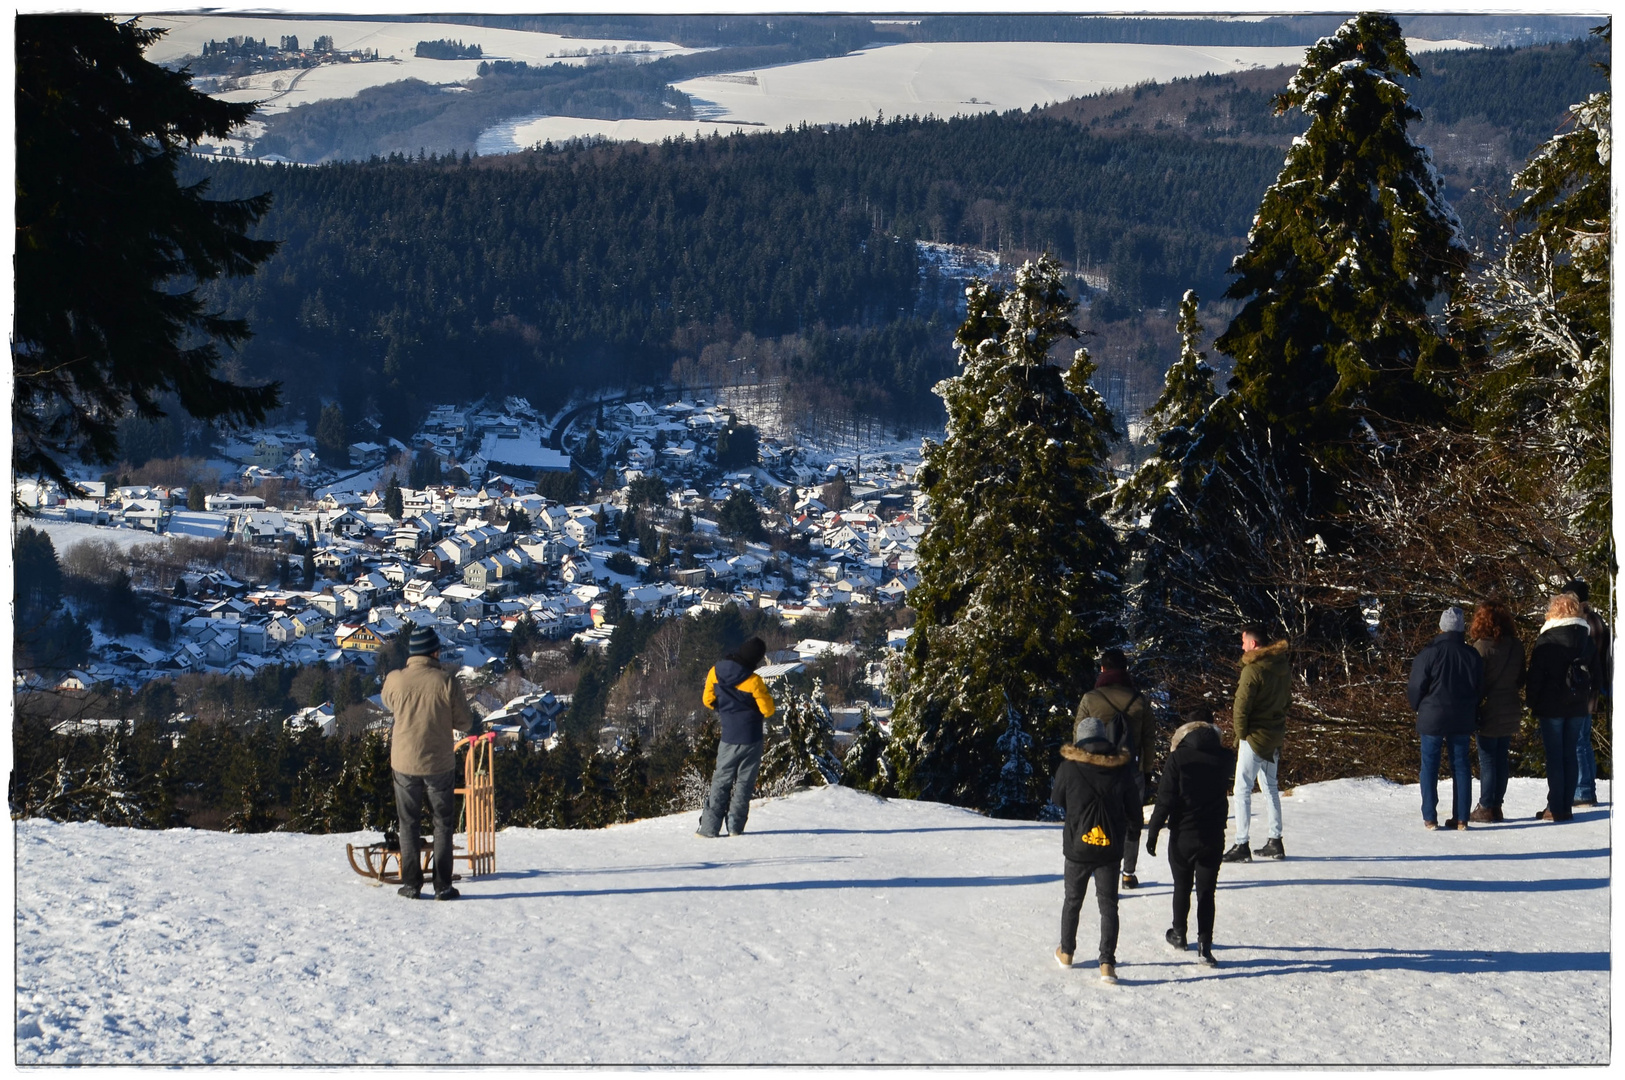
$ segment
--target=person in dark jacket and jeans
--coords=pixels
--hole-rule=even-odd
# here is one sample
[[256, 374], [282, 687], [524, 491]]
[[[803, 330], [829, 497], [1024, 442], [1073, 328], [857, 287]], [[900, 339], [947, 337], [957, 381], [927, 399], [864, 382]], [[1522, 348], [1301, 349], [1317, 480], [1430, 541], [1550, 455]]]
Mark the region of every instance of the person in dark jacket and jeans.
[[1420, 780], [1424, 826], [1437, 829], [1438, 779], [1443, 752], [1449, 751], [1453, 783], [1453, 816], [1445, 822], [1445, 828], [1467, 830], [1472, 801], [1471, 742], [1483, 689], [1483, 659], [1465, 640], [1465, 618], [1461, 608], [1452, 606], [1440, 616], [1440, 632], [1414, 659], [1408, 684], [1408, 700], [1418, 714], [1417, 729], [1421, 737], [1421, 769]]
[[[1129, 751], [1134, 766], [1129, 776], [1139, 785], [1138, 792], [1142, 807], [1149, 791], [1156, 737], [1156, 726], [1147, 698], [1137, 688], [1128, 672], [1128, 663], [1122, 651], [1114, 648], [1101, 653], [1100, 670], [1094, 688], [1081, 698], [1075, 718], [1093, 717], [1102, 721], [1110, 738], [1120, 750]], [[1134, 815], [1129, 823], [1130, 833], [1124, 847], [1121, 885], [1128, 890], [1139, 886], [1136, 874], [1138, 849], [1144, 816]]]
[[1098, 962], [1101, 979], [1115, 983], [1115, 952], [1119, 930], [1118, 905], [1118, 878], [1129, 817], [1141, 813], [1134, 783], [1128, 776], [1132, 755], [1115, 747], [1100, 720], [1086, 716], [1077, 722], [1074, 743], [1063, 745], [1050, 796], [1051, 802], [1064, 810], [1063, 842], [1065, 895], [1061, 921], [1061, 944], [1054, 954], [1062, 967], [1071, 967], [1082, 906], [1091, 877], [1095, 883], [1100, 919]]
[[1573, 806], [1595, 806], [1597, 802], [1596, 787], [1596, 760], [1592, 737], [1593, 720], [1600, 701], [1611, 689], [1611, 638], [1606, 621], [1589, 605], [1589, 585], [1577, 578], [1566, 585], [1564, 591], [1573, 593], [1580, 602], [1583, 617], [1587, 620], [1596, 657], [1591, 667], [1591, 691], [1588, 697], [1586, 718], [1578, 743], [1576, 790], [1573, 799]]
[[717, 761], [697, 835], [706, 838], [718, 838], [725, 813], [730, 836], [737, 836], [744, 832], [753, 787], [762, 761], [765, 718], [772, 716], [776, 706], [762, 679], [754, 673], [765, 657], [766, 645], [760, 638], [752, 637], [714, 666], [708, 674], [702, 698], [705, 705], [717, 711], [722, 726]]
[[1503, 602], [1492, 599], [1477, 605], [1467, 636], [1484, 661], [1484, 695], [1479, 705], [1477, 733], [1480, 769], [1480, 798], [1470, 817], [1472, 822], [1491, 823], [1504, 820], [1502, 808], [1510, 771], [1510, 743], [1522, 724], [1523, 704], [1520, 692], [1525, 680], [1525, 653], [1511, 612]]
[[1208, 967], [1217, 965], [1212, 953], [1217, 880], [1222, 861], [1228, 807], [1227, 788], [1234, 769], [1234, 754], [1224, 747], [1219, 729], [1211, 723], [1212, 711], [1201, 705], [1191, 713], [1193, 719], [1176, 730], [1163, 769], [1153, 812], [1147, 827], [1147, 852], [1155, 856], [1158, 836], [1165, 824], [1169, 828], [1168, 855], [1173, 882], [1172, 926], [1166, 933], [1168, 943], [1183, 953], [1187, 948], [1188, 922], [1193, 884], [1197, 895], [1198, 962]]
[[1595, 649], [1580, 600], [1572, 593], [1564, 592], [1551, 599], [1546, 619], [1531, 651], [1526, 687], [1528, 706], [1539, 722], [1547, 764], [1548, 800], [1546, 808], [1535, 816], [1542, 821], [1567, 821], [1573, 817], [1573, 798], [1578, 776], [1578, 744], [1588, 719], [1590, 677], [1580, 686], [1571, 677], [1577, 667], [1595, 668]]

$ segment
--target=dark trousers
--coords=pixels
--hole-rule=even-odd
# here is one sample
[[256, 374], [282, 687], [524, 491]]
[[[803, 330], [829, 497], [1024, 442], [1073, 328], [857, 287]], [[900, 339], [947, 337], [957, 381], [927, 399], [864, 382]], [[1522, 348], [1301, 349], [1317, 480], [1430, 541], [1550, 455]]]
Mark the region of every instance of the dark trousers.
[[1471, 743], [1471, 735], [1420, 735], [1421, 757], [1420, 781], [1423, 819], [1427, 821], [1437, 821], [1438, 782], [1444, 755], [1448, 749], [1452, 780], [1452, 819], [1465, 824], [1472, 806]]
[[1216, 907], [1216, 887], [1224, 848], [1222, 832], [1216, 839], [1203, 841], [1200, 837], [1192, 837], [1188, 843], [1176, 835], [1169, 838], [1168, 855], [1173, 884], [1172, 903], [1172, 926], [1183, 936], [1187, 935], [1193, 885], [1196, 893], [1198, 941], [1210, 945], [1212, 941]]
[[1128, 832], [1123, 846], [1124, 852], [1120, 871], [1125, 875], [1134, 874], [1136, 870], [1138, 853], [1143, 829], [1143, 806], [1145, 801], [1146, 783], [1144, 775], [1135, 767], [1131, 773], [1131, 778], [1139, 795], [1138, 802], [1142, 809], [1138, 815], [1132, 816], [1128, 822]]
[[400, 860], [402, 884], [421, 887], [423, 882], [419, 821], [426, 797], [430, 808], [433, 825], [433, 886], [437, 894], [451, 887], [453, 874], [453, 835], [456, 823], [455, 788], [456, 774], [454, 770], [437, 775], [419, 776], [393, 772], [394, 792], [400, 828]]
[[1118, 898], [1121, 863], [1117, 861], [1103, 864], [1088, 864], [1066, 859], [1064, 863], [1065, 896], [1061, 921], [1061, 950], [1069, 954], [1076, 952], [1078, 922], [1090, 879], [1094, 880], [1100, 917], [1098, 963], [1115, 963], [1115, 950], [1119, 933]]
[[1545, 752], [1548, 783], [1548, 809], [1555, 820], [1569, 820], [1573, 814], [1572, 804], [1578, 777], [1578, 748], [1582, 731], [1589, 722], [1588, 716], [1539, 718], [1540, 731]]
[[748, 815], [750, 800], [762, 758], [764, 743], [739, 744], [720, 742], [718, 749], [717, 763], [710, 790], [703, 809], [699, 830], [702, 834], [713, 837], [719, 834], [725, 813], [730, 836], [743, 833]]
[[1480, 769], [1480, 793], [1479, 804], [1487, 809], [1501, 809], [1510, 773], [1510, 751], [1511, 737], [1487, 737], [1479, 735], [1478, 746]]

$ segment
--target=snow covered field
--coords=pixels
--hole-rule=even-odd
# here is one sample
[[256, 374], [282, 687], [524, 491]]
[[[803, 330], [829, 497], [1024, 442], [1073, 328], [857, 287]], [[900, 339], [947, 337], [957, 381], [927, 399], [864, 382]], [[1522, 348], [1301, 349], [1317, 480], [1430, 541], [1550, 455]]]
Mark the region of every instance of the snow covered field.
[[[936, 804], [880, 801], [842, 788], [757, 803], [744, 837], [701, 841], [692, 813], [591, 832], [507, 830], [498, 837], [498, 875], [465, 883], [458, 903], [409, 902], [352, 874], [341, 837], [130, 831], [29, 820], [16, 825], [17, 1062], [86, 1063], [1045, 1064], [1605, 1064], [1609, 1059], [1609, 806], [1556, 826], [1527, 820], [1543, 802], [1542, 781], [1513, 779], [1506, 803], [1512, 822], [1456, 834], [1421, 829], [1417, 789], [1361, 779], [1300, 787], [1284, 804], [1287, 861], [1225, 867], [1220, 879], [1216, 970], [1203, 970], [1162, 943], [1169, 916], [1166, 861], [1142, 858], [1142, 890], [1123, 896], [1118, 986], [1053, 962], [1061, 895], [1058, 826], [996, 821]], [[1080, 962], [1090, 958], [1097, 920], [1089, 900], [1080, 929]]]
[[41, 518], [25, 523], [45, 533], [51, 540], [52, 544], [59, 556], [77, 544], [87, 541], [110, 542], [123, 551], [128, 551], [135, 547], [161, 542], [169, 538], [143, 529], [125, 528], [112, 528], [85, 523], [60, 521]]

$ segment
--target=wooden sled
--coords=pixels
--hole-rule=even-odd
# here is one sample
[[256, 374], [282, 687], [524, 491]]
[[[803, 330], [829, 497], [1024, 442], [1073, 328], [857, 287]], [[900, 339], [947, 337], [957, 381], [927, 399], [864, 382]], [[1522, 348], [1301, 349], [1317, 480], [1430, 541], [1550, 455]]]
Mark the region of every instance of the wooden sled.
[[[464, 786], [455, 789], [455, 794], [462, 796], [462, 829], [466, 835], [462, 851], [454, 849], [453, 861], [467, 863], [469, 878], [495, 873], [494, 783], [492, 750], [494, 733], [464, 738], [457, 745], [458, 750], [467, 749], [464, 759]], [[376, 886], [401, 883], [400, 850], [380, 842], [366, 845], [346, 844], [347, 857], [353, 870]], [[432, 874], [432, 844], [421, 844], [420, 849], [423, 876], [427, 880]], [[453, 881], [461, 880], [463, 875], [454, 873]]]

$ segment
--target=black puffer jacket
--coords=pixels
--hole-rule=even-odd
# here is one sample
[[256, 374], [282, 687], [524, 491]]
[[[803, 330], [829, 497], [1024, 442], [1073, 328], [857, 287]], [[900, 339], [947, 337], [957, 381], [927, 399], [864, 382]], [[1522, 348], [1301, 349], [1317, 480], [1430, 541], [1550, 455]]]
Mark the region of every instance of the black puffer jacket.
[[1154, 810], [1147, 828], [1153, 839], [1166, 825], [1171, 833], [1170, 841], [1198, 842], [1208, 846], [1222, 846], [1228, 814], [1228, 789], [1235, 770], [1235, 754], [1223, 745], [1219, 729], [1211, 724], [1195, 722], [1182, 725], [1173, 735], [1170, 753], [1164, 764]]
[[[1136, 787], [1129, 774], [1131, 757], [1128, 752], [1092, 753], [1066, 743], [1060, 751], [1062, 757], [1052, 785], [1051, 802], [1064, 809], [1063, 854], [1068, 860], [1092, 866], [1119, 861], [1123, 854], [1122, 844], [1127, 835], [1130, 816], [1137, 818], [1142, 814]], [[1111, 836], [1117, 841], [1108, 849], [1080, 842], [1086, 807], [1103, 806]]]
[[1519, 692], [1525, 681], [1525, 656], [1522, 643], [1510, 634], [1499, 638], [1475, 640], [1472, 645], [1484, 660], [1484, 696], [1479, 708], [1479, 736], [1500, 739], [1518, 734], [1523, 713], [1523, 703]]
[[1567, 675], [1571, 662], [1579, 657], [1595, 668], [1595, 647], [1591, 640], [1589, 626], [1585, 618], [1567, 618], [1547, 621], [1532, 649], [1527, 676], [1526, 690], [1529, 707], [1538, 719], [1588, 716], [1590, 691], [1575, 694], [1567, 686]]

